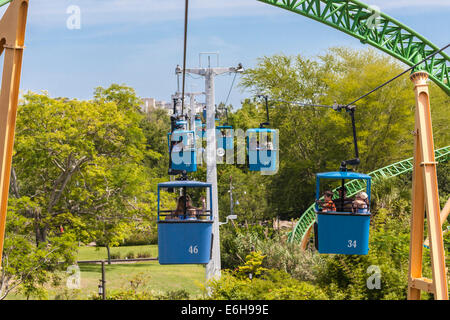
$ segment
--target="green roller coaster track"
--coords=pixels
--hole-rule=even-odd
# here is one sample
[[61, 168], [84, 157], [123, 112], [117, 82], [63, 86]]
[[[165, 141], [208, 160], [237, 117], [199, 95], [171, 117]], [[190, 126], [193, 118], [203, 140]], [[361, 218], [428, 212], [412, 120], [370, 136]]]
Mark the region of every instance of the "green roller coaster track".
[[[294, 228], [292, 232], [289, 233], [288, 242], [302, 243], [309, 230], [313, 225], [316, 219], [315, 206], [313, 203], [301, 216]], [[382, 179], [386, 179], [401, 175], [408, 172], [411, 172], [413, 168], [413, 157], [405, 160], [398, 162], [369, 173], [373, 180], [372, 185], [376, 183]], [[360, 180], [351, 180], [345, 184], [349, 196], [352, 196], [361, 191], [365, 190], [365, 183]], [[450, 146], [449, 146], [435, 150], [435, 160], [441, 163], [447, 161], [450, 157]], [[332, 191], [336, 194], [338, 187]]]
[[0, 7], [1, 7], [6, 4], [12, 1], [13, 0], [0, 0]]
[[[379, 49], [410, 66], [414, 65], [422, 59], [434, 53], [440, 49], [428, 40], [411, 29], [389, 16], [362, 2], [353, 0], [257, 0], [271, 5], [294, 12], [322, 23], [348, 34], [358, 39], [363, 43], [367, 43]], [[427, 71], [430, 78], [450, 96], [449, 66], [450, 58], [445, 52], [440, 52], [424, 63], [423, 69]]]

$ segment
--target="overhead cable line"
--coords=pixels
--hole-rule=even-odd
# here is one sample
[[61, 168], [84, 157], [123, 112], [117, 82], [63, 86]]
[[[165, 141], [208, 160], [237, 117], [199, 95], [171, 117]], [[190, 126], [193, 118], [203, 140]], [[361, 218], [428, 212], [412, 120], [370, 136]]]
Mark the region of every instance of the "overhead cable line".
[[231, 92], [233, 88], [234, 84], [237, 74], [238, 73], [234, 73], [234, 75], [233, 80], [228, 93], [225, 103], [225, 108], [226, 106], [226, 105], [230, 96]]
[[[296, 105], [303, 107], [321, 107], [335, 109], [337, 108], [337, 106], [333, 106], [318, 104], [311, 104], [298, 102], [292, 101], [288, 101], [280, 99], [276, 99], [270, 98], [270, 101], [284, 103]], [[262, 95], [258, 95], [258, 97], [268, 97], [263, 95]]]
[[[423, 59], [419, 62], [405, 70], [396, 76], [387, 81], [365, 94], [351, 102], [347, 104], [340, 105], [336, 104], [332, 106], [319, 104], [311, 104], [292, 101], [286, 101], [286, 100], [270, 98], [271, 101], [284, 103], [296, 105], [304, 107], [319, 107], [330, 108], [336, 110], [346, 109], [346, 110], [355, 108], [354, 104], [360, 100], [364, 98], [395, 80], [411, 70], [417, 67], [429, 59], [433, 57], [448, 48], [450, 44], [449, 44], [444, 47]], [[258, 97], [262, 97], [265, 95], [258, 95]]]
[[383, 87], [388, 84], [400, 77], [411, 70], [414, 69], [423, 63], [427, 60], [433, 57], [446, 49], [450, 46], [450, 44], [449, 44], [444, 47], [430, 55], [423, 59], [419, 62], [394, 77], [365, 94], [353, 101], [347, 104], [345, 107], [347, 107], [354, 104], [360, 100], [366, 97], [372, 93]]
[[182, 102], [182, 111], [181, 113], [183, 116], [184, 112], [184, 102], [185, 88], [186, 68], [186, 63], [187, 43], [187, 38], [188, 18], [188, 14], [189, 0], [185, 0], [185, 13], [184, 34], [184, 41], [183, 62], [183, 70], [182, 91], [182, 98], [181, 96]]

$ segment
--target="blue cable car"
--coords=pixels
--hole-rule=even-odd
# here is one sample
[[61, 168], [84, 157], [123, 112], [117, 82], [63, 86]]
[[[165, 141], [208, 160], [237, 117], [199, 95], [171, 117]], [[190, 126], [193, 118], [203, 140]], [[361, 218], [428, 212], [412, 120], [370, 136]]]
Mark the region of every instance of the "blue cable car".
[[[195, 181], [177, 181], [158, 183], [158, 209], [157, 213], [159, 262], [161, 264], [208, 264], [211, 258], [212, 248], [212, 228], [213, 222], [212, 209], [212, 205], [199, 213], [196, 218], [189, 218], [186, 209], [181, 214], [175, 210], [163, 210], [161, 207], [161, 199], [160, 195], [161, 189], [181, 189], [185, 200], [188, 195], [186, 191], [189, 188], [204, 188], [209, 189], [209, 196], [212, 200], [212, 190], [211, 183], [207, 183]], [[186, 199], [183, 208], [187, 208]]]
[[277, 134], [275, 129], [261, 128], [251, 129], [247, 130], [247, 146], [249, 169], [251, 171], [270, 171], [275, 172], [277, 169]]
[[188, 130], [176, 130], [171, 133], [168, 133], [168, 137], [170, 160], [170, 164], [169, 171], [172, 172], [182, 171], [189, 172], [193, 172], [197, 171], [197, 163], [196, 142], [195, 135], [194, 131]]
[[195, 129], [196, 137], [199, 138], [203, 138], [205, 137], [205, 133], [203, 129], [204, 129], [205, 125], [203, 124], [201, 119], [200, 118], [196, 118], [195, 121]]
[[200, 119], [196, 120], [195, 121], [195, 128], [196, 136], [199, 138], [206, 138], [206, 124], [202, 123]]
[[184, 120], [180, 120], [176, 121], [176, 123], [177, 129], [182, 130], [188, 130], [188, 122]]
[[[371, 212], [370, 214], [371, 178], [369, 175], [345, 171], [338, 171], [336, 172], [316, 173], [316, 203], [315, 207], [317, 216], [315, 227], [315, 237], [316, 247], [321, 254], [335, 254], [358, 255], [364, 255], [368, 254], [369, 246], [369, 231]], [[360, 179], [365, 181], [368, 204], [367, 209], [362, 212], [345, 212], [344, 197], [342, 192], [341, 196], [333, 200], [336, 205], [336, 211], [330, 211], [319, 208], [320, 198], [320, 179], [332, 179], [341, 180], [341, 188], [344, 189], [345, 180]]]
[[221, 126], [216, 126], [216, 130], [217, 148], [221, 148], [225, 150], [225, 151], [230, 150], [234, 150], [234, 137], [233, 126], [223, 125]]

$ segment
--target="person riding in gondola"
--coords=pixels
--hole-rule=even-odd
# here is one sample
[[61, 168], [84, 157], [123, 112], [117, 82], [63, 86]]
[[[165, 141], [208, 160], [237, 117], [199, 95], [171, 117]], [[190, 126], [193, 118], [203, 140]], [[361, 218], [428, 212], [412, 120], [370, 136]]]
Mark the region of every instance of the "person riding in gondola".
[[363, 192], [359, 192], [361, 193], [358, 193], [352, 205], [353, 205], [353, 212], [356, 213], [368, 213], [368, 208], [369, 204], [368, 201], [368, 197], [367, 193]]
[[178, 153], [182, 151], [183, 151], [184, 146], [183, 143], [183, 136], [182, 138], [181, 136], [179, 141], [173, 141], [172, 153]]
[[347, 195], [347, 190], [345, 187], [341, 187], [337, 190], [339, 190], [339, 198], [335, 199], [334, 202], [338, 212], [352, 212], [353, 210], [353, 203], [354, 199], [352, 198], [348, 198]]
[[184, 220], [182, 219], [191, 220], [196, 220], [198, 216], [204, 214], [206, 209], [206, 202], [204, 197], [201, 198], [202, 204], [202, 208], [197, 208], [192, 205], [192, 201], [190, 195], [180, 196], [177, 202], [177, 208], [171, 215], [167, 216], [166, 220]]
[[332, 199], [333, 196], [333, 192], [331, 191], [325, 191], [324, 194], [324, 200], [322, 201], [318, 201], [319, 206], [321, 207], [321, 211], [324, 212], [336, 212], [336, 207]]

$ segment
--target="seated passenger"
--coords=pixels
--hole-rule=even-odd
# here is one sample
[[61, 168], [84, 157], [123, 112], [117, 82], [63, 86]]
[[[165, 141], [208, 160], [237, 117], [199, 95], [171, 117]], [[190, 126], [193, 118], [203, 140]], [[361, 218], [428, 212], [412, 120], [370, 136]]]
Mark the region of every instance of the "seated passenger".
[[321, 207], [321, 211], [324, 212], [336, 212], [336, 207], [333, 201], [332, 202], [333, 193], [330, 191], [326, 191], [324, 194], [324, 199], [321, 203], [321, 201], [318, 201], [318, 202]]
[[252, 136], [250, 139], [249, 144], [249, 150], [253, 151], [258, 150], [259, 150], [259, 142], [258, 142], [256, 137]]
[[368, 196], [365, 192], [362, 192], [358, 193], [354, 201], [353, 202], [353, 212], [356, 213], [368, 213], [368, 207], [369, 205], [368, 200]]
[[177, 153], [183, 151], [183, 142], [181, 137], [180, 141], [173, 141], [172, 148], [172, 153]]
[[353, 206], [352, 206], [354, 199], [352, 198], [347, 198], [347, 191], [345, 187], [344, 187], [339, 188], [339, 198], [334, 199], [334, 203], [336, 207], [338, 212], [353, 212]]
[[177, 207], [175, 211], [165, 219], [168, 220], [196, 220], [198, 214], [202, 214], [205, 210], [206, 206], [205, 201], [203, 196], [202, 201], [203, 207], [200, 209], [193, 206], [190, 196], [186, 194], [186, 199], [183, 195], [179, 197], [177, 203]]

